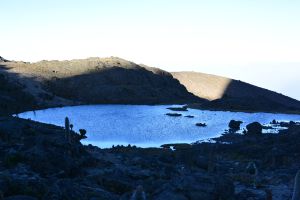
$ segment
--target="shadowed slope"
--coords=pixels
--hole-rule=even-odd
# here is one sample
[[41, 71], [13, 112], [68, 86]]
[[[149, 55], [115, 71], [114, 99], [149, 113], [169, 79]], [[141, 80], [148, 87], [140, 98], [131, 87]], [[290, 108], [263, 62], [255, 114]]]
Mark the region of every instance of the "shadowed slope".
[[[3, 80], [8, 80], [7, 86], [20, 85], [20, 91], [32, 97], [36, 103], [32, 109], [70, 105], [106, 103], [145, 104], [161, 104], [201, 102], [201, 99], [188, 92], [184, 86], [180, 84], [178, 80], [174, 79], [170, 73], [156, 68], [145, 68], [132, 62], [122, 59], [114, 57], [108, 58], [93, 58], [64, 61], [41, 61], [36, 63], [16, 62], [3, 59], [0, 62], [1, 67], [0, 74], [4, 77]], [[8, 109], [11, 110], [28, 110], [27, 106], [20, 106], [20, 109]], [[3, 90], [14, 90], [7, 88], [2, 88]], [[18, 99], [21, 95], [17, 95]]]
[[189, 93], [187, 91], [184, 86], [183, 86], [169, 74], [161, 73], [157, 74], [137, 66], [130, 68], [125, 68], [117, 66], [114, 66], [109, 68], [98, 68], [83, 74], [65, 78], [54, 78], [46, 82], [46, 89], [52, 92], [56, 95], [67, 99], [78, 100], [82, 102], [91, 103], [95, 104], [100, 103], [137, 104], [146, 104], [175, 103], [200, 102], [200, 99]]

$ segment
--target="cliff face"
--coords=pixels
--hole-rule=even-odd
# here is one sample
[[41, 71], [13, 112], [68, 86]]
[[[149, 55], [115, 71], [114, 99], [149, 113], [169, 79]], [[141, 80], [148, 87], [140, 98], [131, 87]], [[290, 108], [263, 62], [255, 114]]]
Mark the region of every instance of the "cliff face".
[[188, 91], [201, 98], [207, 99], [211, 101], [200, 106], [200, 107], [211, 109], [240, 110], [249, 111], [287, 112], [292, 112], [300, 110], [300, 102], [296, 100], [278, 93], [259, 87], [240, 81], [218, 76], [207, 74], [195, 72], [175, 72], [171, 74], [180, 81], [180, 83], [186, 87]]

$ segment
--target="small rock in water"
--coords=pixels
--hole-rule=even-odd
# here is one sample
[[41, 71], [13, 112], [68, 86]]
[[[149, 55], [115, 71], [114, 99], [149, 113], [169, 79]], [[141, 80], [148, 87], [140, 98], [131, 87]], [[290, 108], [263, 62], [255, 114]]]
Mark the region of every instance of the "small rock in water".
[[168, 109], [174, 111], [188, 111], [186, 106], [182, 106], [184, 107], [170, 107], [166, 109]]
[[182, 114], [176, 113], [167, 113], [166, 115], [174, 117], [178, 117], [183, 115]]
[[207, 126], [206, 123], [196, 123], [196, 126], [202, 127], [206, 127]]
[[188, 115], [184, 117], [188, 118], [194, 118], [194, 116], [190, 115]]

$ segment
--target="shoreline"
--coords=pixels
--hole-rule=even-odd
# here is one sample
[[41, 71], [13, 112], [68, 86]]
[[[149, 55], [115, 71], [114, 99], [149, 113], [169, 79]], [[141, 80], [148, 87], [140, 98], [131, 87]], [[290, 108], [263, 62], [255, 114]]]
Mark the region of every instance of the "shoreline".
[[[294, 112], [286, 110], [287, 111], [277, 111], [257, 110], [238, 109], [234, 109], [210, 108], [201, 107], [201, 105], [193, 103], [188, 103], [184, 104], [180, 103], [171, 103], [151, 104], [142, 104], [144, 103], [138, 104], [130, 104], [110, 103], [100, 103], [94, 104], [80, 103], [77, 103], [73, 104], [62, 105], [52, 106], [41, 106], [37, 109], [29, 109], [23, 110], [17, 114], [19, 114], [27, 112], [31, 112], [50, 109], [56, 109], [64, 107], [88, 106], [107, 105], [107, 106], [111, 105], [115, 105], [142, 106], [180, 106], [185, 107], [185, 106], [189, 109], [201, 110], [206, 111], [234, 112], [245, 113], [262, 113], [279, 114], [283, 114], [300, 115], [300, 111], [294, 111]], [[16, 114], [12, 114], [15, 115], [17, 115]]]

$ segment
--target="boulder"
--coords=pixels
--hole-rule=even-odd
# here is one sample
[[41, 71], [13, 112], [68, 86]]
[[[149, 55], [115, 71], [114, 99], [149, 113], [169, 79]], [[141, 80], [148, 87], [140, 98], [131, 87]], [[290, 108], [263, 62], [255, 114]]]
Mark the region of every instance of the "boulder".
[[182, 106], [184, 107], [170, 107], [166, 109], [168, 109], [174, 111], [188, 111], [187, 106]]
[[235, 132], [239, 130], [240, 130], [240, 125], [244, 122], [240, 121], [231, 120], [231, 122], [230, 120], [228, 127], [229, 125], [229, 131], [231, 132]]
[[190, 115], [188, 115], [184, 117], [188, 118], [194, 118], [194, 116]]
[[274, 119], [273, 119], [270, 124], [274, 124], [275, 125], [279, 123]]
[[206, 123], [196, 123], [196, 126], [202, 127], [206, 127], [207, 126]]
[[182, 114], [176, 113], [168, 113], [165, 115], [173, 117], [178, 117], [182, 116]]
[[253, 135], [257, 135], [262, 134], [262, 132], [263, 126], [258, 122], [254, 122], [252, 123], [251, 123], [246, 126], [247, 132], [247, 134]]

